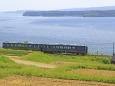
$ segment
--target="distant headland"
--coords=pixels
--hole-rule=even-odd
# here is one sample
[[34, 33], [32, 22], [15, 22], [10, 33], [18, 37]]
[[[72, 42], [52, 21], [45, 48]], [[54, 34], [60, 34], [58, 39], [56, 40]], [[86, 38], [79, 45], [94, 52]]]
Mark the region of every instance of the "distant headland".
[[85, 8], [79, 8], [65, 9], [59, 10], [45, 11], [25, 11], [23, 14], [23, 16], [35, 16], [50, 17], [115, 17], [115, 6], [107, 6], [103, 7], [99, 7]]
[[28, 11], [23, 13], [23, 16], [36, 16], [49, 17], [115, 17], [115, 10], [93, 10], [89, 11]]

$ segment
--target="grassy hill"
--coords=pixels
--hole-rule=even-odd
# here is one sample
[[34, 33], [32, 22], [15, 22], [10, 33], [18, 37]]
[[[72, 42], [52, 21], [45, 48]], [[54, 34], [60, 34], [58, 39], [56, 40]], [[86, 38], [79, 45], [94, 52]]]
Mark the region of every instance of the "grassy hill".
[[[91, 81], [100, 82], [115, 83], [115, 65], [110, 64], [111, 58], [106, 58], [99, 56], [72, 56], [64, 55], [46, 54], [41, 52], [18, 50], [12, 50], [4, 49], [0, 49], [0, 78], [11, 76], [17, 76], [15, 75], [22, 76], [28, 76], [45, 77], [54, 78], [65, 79], [74, 80]], [[54, 64], [58, 66], [59, 67], [52, 69], [48, 69], [31, 66], [24, 65], [20, 64], [18, 64], [14, 62], [7, 57], [9, 55], [15, 55], [20, 57], [22, 57], [17, 59], [26, 60], [37, 62], [41, 62], [43, 63]]]

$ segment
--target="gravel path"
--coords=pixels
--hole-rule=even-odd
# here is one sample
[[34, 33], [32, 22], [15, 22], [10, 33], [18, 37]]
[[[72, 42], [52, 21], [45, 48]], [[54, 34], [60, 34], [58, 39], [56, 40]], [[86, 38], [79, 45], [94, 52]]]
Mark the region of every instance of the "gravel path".
[[48, 68], [56, 68], [56, 65], [47, 64], [35, 62], [29, 61], [27, 61], [16, 59], [20, 57], [16, 56], [7, 56], [8, 58], [19, 64], [23, 64], [28, 65], [39, 67]]

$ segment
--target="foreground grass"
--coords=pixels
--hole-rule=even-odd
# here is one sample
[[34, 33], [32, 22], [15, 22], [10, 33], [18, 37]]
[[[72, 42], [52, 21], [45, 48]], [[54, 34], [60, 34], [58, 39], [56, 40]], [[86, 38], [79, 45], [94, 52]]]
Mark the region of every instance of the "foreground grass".
[[11, 60], [5, 57], [6, 56], [1, 56], [0, 54], [0, 78], [1, 78], [14, 75], [29, 75], [29, 71], [34, 70], [32, 71], [36, 70], [39, 71], [42, 69], [40, 68], [34, 67], [22, 65], [17, 64]]
[[15, 55], [19, 56], [26, 55], [29, 53], [31, 53], [31, 51], [19, 50], [6, 49], [0, 49], [0, 54], [5, 55]]
[[[29, 76], [46, 77], [54, 78], [67, 79], [76, 80], [93, 81], [100, 82], [115, 83], [115, 77], [109, 76], [102, 76], [101, 74], [99, 75], [93, 75], [93, 76], [89, 74], [89, 75], [76, 74], [68, 73], [68, 71], [70, 71], [78, 69], [91, 69], [104, 70], [115, 71], [115, 66], [110, 64], [110, 58], [93, 57], [91, 56], [75, 56], [59, 55], [49, 54], [45, 54], [41, 52], [31, 52], [31, 53], [25, 56], [24, 55], [21, 59], [33, 61], [47, 63], [52, 63], [61, 61], [62, 62], [73, 62], [77, 64], [74, 64], [62, 65], [55, 69], [46, 69], [30, 66], [23, 65], [17, 64], [11, 60], [4, 56], [3, 55], [3, 53], [1, 53], [2, 55], [0, 55], [0, 78], [4, 78], [5, 77], [18, 75], [23, 76]], [[15, 52], [19, 52], [16, 55], [20, 55], [20, 52], [14, 50]], [[7, 51], [8, 50], [4, 51], [7, 52]], [[14, 53], [13, 50], [12, 53]], [[22, 50], [21, 52], [23, 52]]]

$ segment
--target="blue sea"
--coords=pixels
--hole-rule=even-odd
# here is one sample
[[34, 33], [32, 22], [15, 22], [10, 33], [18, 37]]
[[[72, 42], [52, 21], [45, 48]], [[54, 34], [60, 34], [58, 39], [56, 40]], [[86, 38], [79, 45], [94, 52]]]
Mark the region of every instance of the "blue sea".
[[99, 54], [112, 55], [113, 51], [112, 53], [113, 42], [115, 42], [115, 17], [25, 17], [21, 15], [6, 15], [2, 13], [0, 13], [0, 47], [2, 47], [2, 43], [5, 42], [9, 41], [10, 42], [20, 42], [27, 41], [35, 43], [39, 43], [54, 44], [54, 43], [59, 44], [69, 44], [84, 45], [88, 46], [89, 52], [89, 53], [94, 54]]

